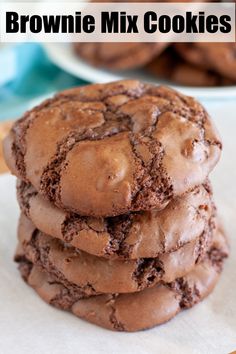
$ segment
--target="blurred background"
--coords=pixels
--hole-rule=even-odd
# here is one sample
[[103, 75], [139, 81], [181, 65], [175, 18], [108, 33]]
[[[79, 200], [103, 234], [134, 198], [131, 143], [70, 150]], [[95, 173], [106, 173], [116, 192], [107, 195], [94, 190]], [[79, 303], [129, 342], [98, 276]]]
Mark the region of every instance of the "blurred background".
[[75, 77], [69, 74], [52, 63], [46, 54], [42, 45], [34, 43], [23, 43], [15, 45], [10, 44], [8, 45], [0, 44], [0, 121], [12, 119], [19, 117], [25, 110], [39, 101], [59, 90], [70, 87], [86, 83], [86, 81]]

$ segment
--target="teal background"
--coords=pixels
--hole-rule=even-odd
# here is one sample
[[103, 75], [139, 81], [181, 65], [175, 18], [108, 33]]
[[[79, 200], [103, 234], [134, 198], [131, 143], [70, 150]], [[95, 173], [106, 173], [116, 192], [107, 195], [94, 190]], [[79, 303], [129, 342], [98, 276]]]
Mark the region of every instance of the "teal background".
[[[31, 108], [39, 103], [57, 91], [75, 86], [87, 84], [88, 82], [69, 74], [53, 64], [47, 56], [42, 46], [37, 43], [23, 43], [11, 45], [10, 44], [4, 45], [0, 44], [0, 121], [19, 118], [26, 110]], [[204, 105], [209, 102], [221, 105], [230, 102], [235, 102], [235, 96], [225, 96], [221, 99], [202, 97], [198, 98]]]
[[4, 46], [0, 48], [0, 121], [19, 117], [29, 106], [30, 103], [49, 95], [56, 91], [74, 86], [85, 84], [86, 82], [75, 77], [63, 71], [50, 62], [40, 44], [28, 43], [23, 44], [11, 45]]

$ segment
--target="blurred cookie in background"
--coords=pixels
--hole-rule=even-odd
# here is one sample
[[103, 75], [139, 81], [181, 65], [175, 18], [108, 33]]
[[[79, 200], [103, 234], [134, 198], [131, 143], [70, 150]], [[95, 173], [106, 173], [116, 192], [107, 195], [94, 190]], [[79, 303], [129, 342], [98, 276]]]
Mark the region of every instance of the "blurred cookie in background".
[[173, 47], [169, 47], [159, 56], [155, 58], [152, 62], [147, 65], [145, 69], [157, 78], [166, 79], [172, 82], [180, 85], [191, 86], [206, 87], [217, 86], [221, 86], [233, 84], [233, 80], [231, 80], [220, 75], [212, 70], [208, 70], [188, 62], [183, 59], [176, 51]]
[[128, 43], [101, 43], [75, 43], [73, 44], [76, 55], [77, 54], [83, 59], [87, 62], [94, 66], [101, 67], [109, 69], [118, 70], [123, 70], [132, 69], [144, 66], [165, 49], [167, 45], [166, 43], [144, 43], [140, 42]]
[[208, 70], [212, 70], [225, 77], [231, 80], [236, 81], [236, 43], [186, 43], [176, 44], [175, 48], [181, 57], [188, 62], [201, 68]]

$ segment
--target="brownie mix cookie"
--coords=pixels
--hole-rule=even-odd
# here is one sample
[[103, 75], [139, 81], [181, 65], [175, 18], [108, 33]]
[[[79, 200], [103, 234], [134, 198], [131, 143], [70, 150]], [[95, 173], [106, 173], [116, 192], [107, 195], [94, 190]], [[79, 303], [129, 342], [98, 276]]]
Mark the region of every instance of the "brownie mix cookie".
[[6, 161], [11, 171], [26, 182], [30, 182], [38, 192], [61, 209], [83, 215], [101, 217], [118, 215], [133, 211], [156, 209], [163, 209], [171, 200], [196, 186], [202, 184], [219, 159], [221, 151], [221, 141], [210, 118], [202, 106], [194, 99], [180, 94], [166, 87], [158, 87], [131, 80], [102, 85], [96, 84], [64, 91], [25, 114], [23, 118], [16, 122], [4, 143], [4, 150]]
[[185, 60], [198, 66], [206, 69], [213, 70], [223, 76], [233, 81], [236, 81], [236, 43], [182, 43], [175, 46], [178, 52]]
[[166, 79], [180, 85], [204, 87], [211, 86], [220, 86], [233, 84], [234, 81], [224, 77], [217, 73], [212, 70], [202, 68], [196, 65], [191, 64], [180, 57], [175, 50], [171, 47], [162, 54], [153, 59], [151, 63], [146, 66], [146, 70], [151, 74], [156, 76], [158, 78]]
[[221, 271], [224, 258], [228, 256], [228, 248], [223, 234], [219, 230], [215, 235], [214, 242], [203, 262], [195, 266], [193, 270], [185, 276], [177, 279], [170, 283], [163, 283], [137, 293], [129, 294], [110, 294], [94, 296], [87, 298], [82, 298], [76, 291], [75, 286], [69, 284], [66, 286], [54, 278], [52, 274], [46, 273], [39, 267], [34, 265], [26, 259], [21, 249], [19, 249], [15, 259], [19, 262], [19, 267], [23, 277], [28, 284], [33, 287], [40, 296], [48, 303], [62, 309], [69, 310], [77, 316], [98, 325], [112, 330], [125, 331], [136, 331], [152, 327], [165, 322], [169, 320], [182, 310], [191, 307], [200, 301], [212, 291], [219, 277]]
[[99, 42], [95, 43], [81, 43], [77, 42], [73, 44], [73, 49], [77, 55], [88, 63], [94, 66], [116, 70], [125, 70], [137, 68], [142, 66], [146, 64], [151, 61], [154, 57], [160, 53], [166, 48], [167, 44], [165, 43], [144, 43], [140, 42], [126, 43], [112, 43], [108, 42], [104, 43]]
[[92, 289], [95, 294], [102, 293], [126, 293], [139, 291], [147, 287], [153, 286], [161, 281], [170, 282], [177, 278], [185, 275], [204, 257], [211, 243], [213, 231], [211, 226], [207, 227], [199, 237], [181, 247], [177, 250], [173, 252], [163, 254], [156, 258], [141, 258], [137, 260], [109, 260], [91, 255], [73, 247], [57, 239], [55, 239], [37, 230], [31, 222], [25, 216], [21, 216], [18, 232], [19, 240], [24, 250], [26, 257], [33, 263], [42, 267], [46, 272], [51, 273], [61, 282], [63, 278], [67, 282], [75, 284], [86, 293], [87, 287], [90, 295]]
[[125, 258], [134, 259], [147, 257], [152, 258], [164, 253], [170, 252], [175, 250], [189, 242], [194, 240], [202, 234], [206, 226], [210, 221], [215, 209], [212, 199], [212, 193], [209, 183], [199, 186], [170, 202], [166, 208], [160, 211], [135, 212], [115, 217], [105, 218], [84, 217], [71, 213], [67, 213], [60, 209], [54, 206], [40, 195], [31, 184], [22, 181], [18, 181], [18, 199], [21, 209], [39, 230], [53, 237], [60, 239], [68, 244], [92, 254], [109, 258]]

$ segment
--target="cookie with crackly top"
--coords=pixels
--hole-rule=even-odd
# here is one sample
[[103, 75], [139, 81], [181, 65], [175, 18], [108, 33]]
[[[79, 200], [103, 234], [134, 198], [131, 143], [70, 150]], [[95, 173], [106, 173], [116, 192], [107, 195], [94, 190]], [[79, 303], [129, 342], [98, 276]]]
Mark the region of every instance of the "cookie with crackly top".
[[100, 217], [118, 215], [133, 211], [156, 209], [161, 210], [175, 197], [203, 183], [219, 159], [222, 147], [220, 139], [212, 121], [205, 110], [195, 99], [183, 95], [167, 87], [145, 84], [135, 80], [130, 80], [104, 84], [98, 84], [75, 88], [62, 92], [27, 113], [15, 123], [10, 133], [4, 142], [4, 152], [6, 161], [11, 171], [20, 178], [31, 183], [39, 193], [61, 209], [84, 215]]
[[160, 282], [170, 282], [179, 277], [183, 276], [193, 269], [193, 267], [203, 259], [211, 244], [214, 231], [211, 224], [206, 226], [203, 232], [195, 239], [172, 252], [162, 254], [154, 258], [141, 258], [133, 260], [116, 260], [107, 259], [89, 254], [45, 234], [36, 229], [29, 219], [22, 215], [20, 221], [18, 231], [18, 237], [27, 258], [33, 263], [39, 266], [47, 272], [53, 274], [61, 282], [74, 284], [83, 291], [86, 295], [93, 295], [101, 293], [127, 293], [140, 291], [147, 287], [151, 287]]
[[22, 211], [32, 222], [39, 230], [53, 237], [60, 239], [70, 245], [94, 255], [109, 258], [131, 259], [156, 257], [164, 253], [171, 252], [176, 250], [187, 243], [193, 241], [202, 234], [206, 226], [210, 221], [215, 212], [215, 207], [212, 197], [211, 187], [209, 182], [195, 188], [179, 197], [174, 198], [167, 207], [160, 211], [153, 210], [141, 212], [134, 212], [114, 217], [104, 218], [98, 218], [86, 216], [81, 216], [74, 213], [67, 213], [56, 207], [41, 196], [32, 185], [23, 181], [18, 181], [17, 186], [17, 190], [18, 200]]
[[18, 248], [16, 257], [22, 276], [29, 285], [34, 288], [41, 298], [48, 303], [58, 308], [70, 311], [75, 315], [92, 323], [112, 330], [123, 331], [136, 331], [149, 328], [165, 322], [169, 320], [182, 310], [189, 308], [196, 304], [208, 295], [212, 291], [218, 280], [224, 260], [228, 255], [228, 247], [224, 236], [220, 229], [215, 234], [214, 241], [205, 258], [202, 262], [196, 265], [186, 276], [175, 279], [172, 283], [165, 282], [139, 292], [127, 294], [105, 294], [93, 296], [88, 296], [72, 283], [65, 284], [59, 281], [53, 274], [43, 271], [42, 268], [33, 264], [25, 257], [24, 252], [21, 247]]

